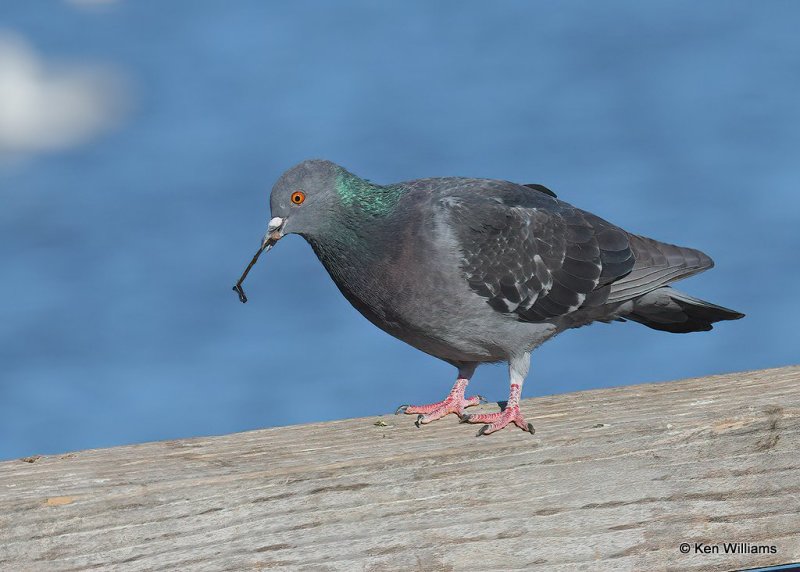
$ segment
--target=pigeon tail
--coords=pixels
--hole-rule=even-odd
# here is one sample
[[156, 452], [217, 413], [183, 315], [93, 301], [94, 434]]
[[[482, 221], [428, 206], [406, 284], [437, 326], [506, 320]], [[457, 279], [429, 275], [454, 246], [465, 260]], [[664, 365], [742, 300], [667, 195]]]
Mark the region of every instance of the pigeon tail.
[[653, 329], [675, 333], [682, 333], [711, 330], [714, 322], [744, 318], [744, 314], [689, 296], [670, 287], [666, 286], [652, 291], [634, 300], [633, 311], [624, 317], [635, 321]]

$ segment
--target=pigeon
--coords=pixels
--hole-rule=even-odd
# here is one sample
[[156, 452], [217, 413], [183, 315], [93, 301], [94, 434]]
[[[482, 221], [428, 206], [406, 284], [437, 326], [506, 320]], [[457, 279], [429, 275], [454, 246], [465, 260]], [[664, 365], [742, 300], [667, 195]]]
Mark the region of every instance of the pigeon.
[[[385, 185], [375, 184], [328, 160], [307, 160], [286, 171], [273, 186], [270, 199], [271, 217], [262, 243], [235, 288], [243, 303], [247, 300], [241, 285], [256, 260], [287, 234], [298, 234], [307, 241], [345, 298], [375, 326], [416, 348], [457, 367], [457, 379], [449, 394], [439, 403], [400, 406], [398, 413], [417, 415], [417, 427], [454, 413], [465, 423], [482, 424], [477, 435], [488, 435], [512, 424], [532, 434], [535, 430], [520, 412], [521, 391], [529, 369], [531, 351], [563, 331], [597, 322], [632, 321], [657, 330], [680, 333], [711, 330], [714, 322], [743, 318], [744, 314], [692, 297], [673, 288], [671, 283], [711, 268], [714, 262], [700, 250], [676, 246], [631, 233], [595, 215], [564, 202], [545, 186], [488, 179], [453, 177], [420, 179]], [[507, 403], [499, 412], [467, 414], [465, 409], [483, 402], [480, 396], [465, 397], [466, 387], [479, 364], [508, 362], [510, 387]]]

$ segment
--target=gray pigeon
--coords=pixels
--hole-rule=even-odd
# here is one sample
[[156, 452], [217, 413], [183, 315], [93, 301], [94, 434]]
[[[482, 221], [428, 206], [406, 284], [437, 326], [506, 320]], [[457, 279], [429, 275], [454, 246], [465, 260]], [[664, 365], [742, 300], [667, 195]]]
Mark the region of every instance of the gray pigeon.
[[[743, 314], [689, 296], [672, 288], [669, 284], [713, 267], [713, 261], [702, 252], [631, 234], [599, 217], [560, 200], [545, 186], [496, 180], [452, 177], [423, 179], [382, 186], [360, 178], [328, 160], [308, 160], [286, 171], [273, 187], [270, 200], [272, 218], [260, 248], [234, 288], [246, 303], [241, 284], [255, 260], [288, 233], [304, 236], [346, 299], [376, 326], [420, 350], [448, 362], [458, 369], [457, 381], [444, 401], [422, 406], [403, 406], [397, 411], [417, 415], [418, 426], [455, 412], [463, 422], [485, 424], [477, 434], [490, 434], [511, 423], [533, 434], [533, 427], [522, 416], [519, 405], [522, 386], [528, 372], [531, 351], [560, 332], [592, 323], [631, 320], [657, 330], [678, 333], [710, 330], [716, 321], [739, 319]], [[479, 363], [508, 361], [511, 389], [505, 409], [496, 413], [467, 415], [464, 408], [480, 403], [480, 396], [465, 397], [465, 388]]]

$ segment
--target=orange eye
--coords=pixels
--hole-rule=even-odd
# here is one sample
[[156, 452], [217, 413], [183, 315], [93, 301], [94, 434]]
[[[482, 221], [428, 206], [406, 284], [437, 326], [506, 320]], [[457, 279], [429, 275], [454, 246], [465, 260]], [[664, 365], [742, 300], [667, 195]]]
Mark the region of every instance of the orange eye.
[[301, 191], [295, 191], [291, 196], [291, 202], [296, 205], [299, 205], [303, 203], [305, 199], [305, 194]]

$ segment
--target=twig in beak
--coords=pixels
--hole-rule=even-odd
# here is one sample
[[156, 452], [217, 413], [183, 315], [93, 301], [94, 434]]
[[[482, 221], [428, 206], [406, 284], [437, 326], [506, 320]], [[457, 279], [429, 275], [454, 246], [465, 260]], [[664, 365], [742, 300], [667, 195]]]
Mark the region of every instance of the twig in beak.
[[244, 292], [242, 287], [242, 283], [245, 279], [251, 268], [254, 266], [260, 255], [264, 250], [263, 246], [256, 253], [250, 262], [247, 266], [240, 278], [236, 284], [232, 289], [238, 294], [240, 302], [244, 303], [248, 300]]
[[275, 217], [269, 221], [267, 234], [261, 246], [247, 266], [240, 278], [233, 289], [238, 295], [240, 302], [244, 303], [248, 300], [242, 288], [242, 284], [252, 267], [254, 266], [262, 252], [266, 252], [270, 250], [275, 243], [283, 236], [281, 230], [284, 220], [279, 217]]

